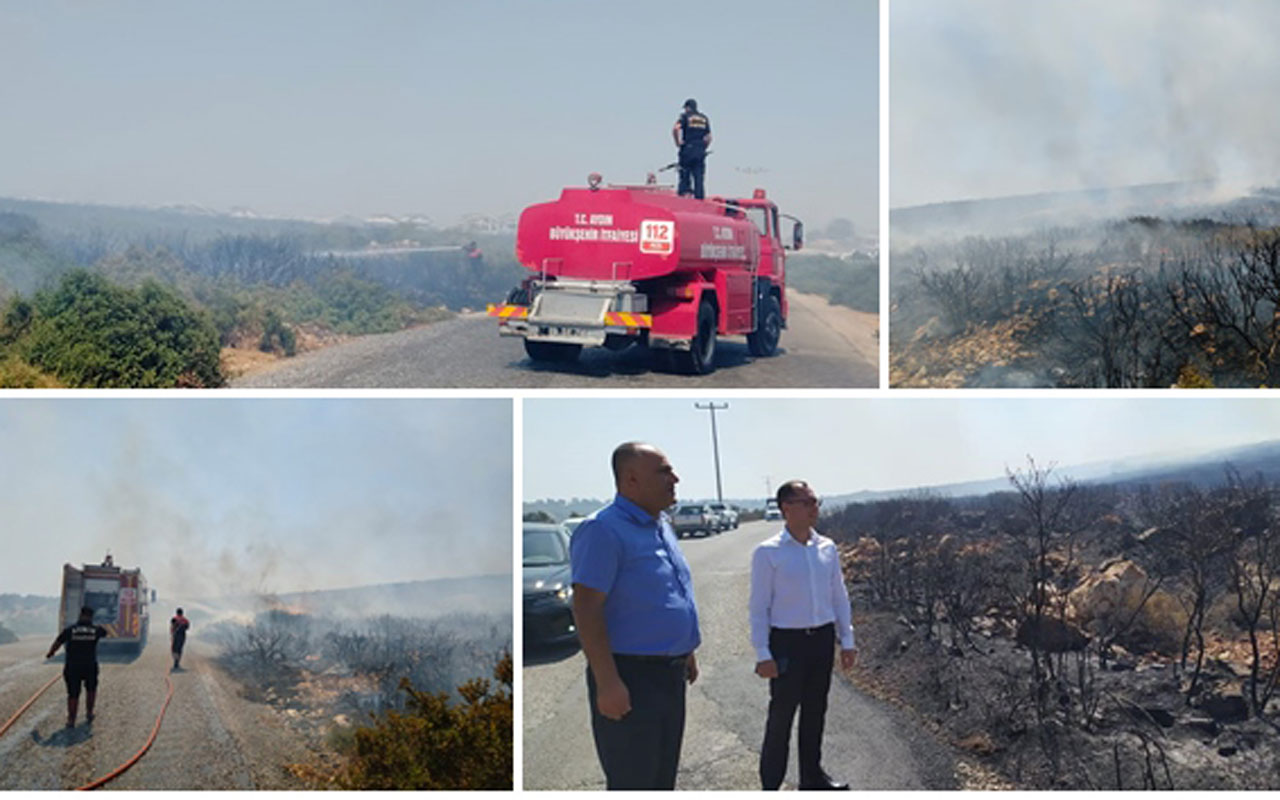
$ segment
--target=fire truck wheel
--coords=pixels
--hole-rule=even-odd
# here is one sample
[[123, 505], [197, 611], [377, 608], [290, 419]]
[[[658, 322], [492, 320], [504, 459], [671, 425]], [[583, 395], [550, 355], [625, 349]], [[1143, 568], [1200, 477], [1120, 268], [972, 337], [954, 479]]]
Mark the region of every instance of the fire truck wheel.
[[761, 305], [760, 314], [760, 323], [756, 331], [748, 334], [747, 339], [749, 352], [752, 356], [761, 357], [773, 356], [776, 352], [781, 333], [781, 313], [779, 301], [775, 296], [769, 295]]
[[684, 372], [692, 374], [709, 374], [714, 371], [717, 327], [717, 314], [713, 304], [705, 300], [700, 304], [697, 320], [697, 333], [693, 339], [689, 351], [679, 353], [679, 364]]
[[582, 345], [551, 342], [531, 341], [527, 339], [524, 342], [526, 352], [530, 359], [537, 361], [545, 361], [566, 363], [576, 361], [582, 349]]

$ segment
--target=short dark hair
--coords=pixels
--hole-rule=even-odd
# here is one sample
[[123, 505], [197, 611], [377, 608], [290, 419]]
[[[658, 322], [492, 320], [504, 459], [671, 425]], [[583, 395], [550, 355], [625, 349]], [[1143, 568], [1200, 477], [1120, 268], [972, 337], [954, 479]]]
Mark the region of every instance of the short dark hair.
[[688, 109], [692, 111], [697, 111], [697, 103], [695, 99], [689, 97], [684, 104], [684, 108]]
[[617, 446], [611, 455], [611, 465], [616, 485], [620, 485], [623, 469], [644, 451], [653, 447], [643, 442], [631, 441]]
[[798, 480], [790, 480], [782, 484], [778, 489], [776, 495], [776, 499], [779, 506], [792, 499], [799, 494], [802, 489], [810, 487], [806, 481]]
[[176, 612], [178, 615], [182, 615], [184, 613], [182, 608], [180, 607], [178, 608], [177, 608]]
[[93, 608], [89, 606], [82, 606], [80, 610], [80, 616], [87, 616], [91, 618], [95, 613]]

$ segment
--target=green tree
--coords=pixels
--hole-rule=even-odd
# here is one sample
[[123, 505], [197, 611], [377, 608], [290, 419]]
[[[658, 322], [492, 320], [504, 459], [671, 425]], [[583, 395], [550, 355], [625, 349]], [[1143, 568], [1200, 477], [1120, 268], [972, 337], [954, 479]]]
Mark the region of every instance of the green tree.
[[205, 314], [193, 308], [171, 290], [149, 280], [135, 289], [118, 286], [91, 272], [78, 270], [66, 274], [55, 288], [37, 293], [33, 301], [34, 315], [16, 347], [23, 359], [72, 386], [114, 388], [208, 387], [222, 385], [217, 332]]

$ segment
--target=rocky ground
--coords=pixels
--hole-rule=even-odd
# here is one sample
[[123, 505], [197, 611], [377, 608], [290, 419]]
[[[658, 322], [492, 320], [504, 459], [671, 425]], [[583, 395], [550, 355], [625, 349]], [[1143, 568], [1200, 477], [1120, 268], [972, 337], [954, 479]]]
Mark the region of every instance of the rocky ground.
[[[1267, 710], [1272, 723], [1247, 719], [1240, 690], [1248, 667], [1239, 660], [1212, 659], [1205, 670], [1206, 690], [1190, 705], [1181, 692], [1185, 680], [1168, 658], [1120, 653], [1119, 658], [1091, 676], [1096, 706], [1088, 710], [1094, 724], [1055, 727], [1053, 736], [1042, 737], [1036, 727], [1025, 676], [1029, 670], [1029, 654], [996, 626], [986, 626], [971, 646], [952, 650], [902, 616], [892, 613], [870, 613], [857, 618], [862, 661], [853, 679], [862, 690], [909, 709], [936, 734], [965, 754], [959, 773], [980, 788], [1159, 789], [1277, 789], [1280, 785], [1280, 705], [1275, 699]], [[1079, 685], [1078, 658], [1068, 653], [1064, 678]], [[1221, 641], [1218, 653], [1236, 658], [1239, 650]], [[1087, 709], [1073, 708], [1071, 717], [1080, 723]], [[1056, 771], [1046, 753], [1053, 753], [1059, 762]]]

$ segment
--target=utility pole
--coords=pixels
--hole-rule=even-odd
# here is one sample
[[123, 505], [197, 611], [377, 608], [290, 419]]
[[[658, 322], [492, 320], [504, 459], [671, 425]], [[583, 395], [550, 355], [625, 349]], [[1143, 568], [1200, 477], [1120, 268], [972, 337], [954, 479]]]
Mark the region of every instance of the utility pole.
[[723, 504], [723, 498], [721, 480], [720, 462], [718, 448], [718, 438], [715, 414], [716, 410], [723, 410], [729, 408], [727, 403], [718, 405], [713, 402], [704, 405], [695, 403], [695, 408], [699, 410], [708, 410], [710, 414], [717, 489], [717, 501]]

